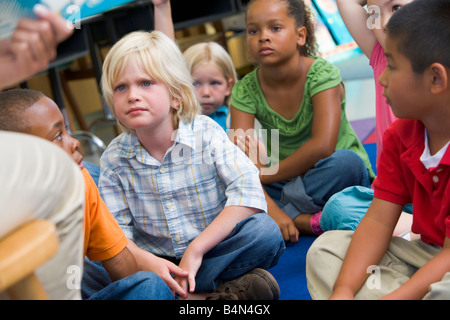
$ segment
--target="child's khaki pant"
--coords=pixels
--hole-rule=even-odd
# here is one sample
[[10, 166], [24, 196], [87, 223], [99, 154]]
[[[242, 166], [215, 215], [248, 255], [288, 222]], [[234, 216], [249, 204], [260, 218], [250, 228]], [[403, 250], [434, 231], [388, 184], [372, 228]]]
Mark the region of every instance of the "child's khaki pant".
[[[355, 299], [377, 299], [395, 290], [408, 280], [418, 269], [437, 254], [442, 248], [427, 244], [419, 240], [410, 241], [394, 236], [386, 253], [378, 265], [369, 267], [367, 271], [369, 277], [356, 295]], [[313, 299], [328, 299], [331, 295], [333, 286], [341, 267], [343, 260], [352, 237], [354, 231], [329, 231], [321, 235], [312, 245], [307, 254], [306, 269], [307, 282], [309, 291]], [[441, 281], [431, 285], [429, 291], [423, 299], [450, 299], [450, 271]]]

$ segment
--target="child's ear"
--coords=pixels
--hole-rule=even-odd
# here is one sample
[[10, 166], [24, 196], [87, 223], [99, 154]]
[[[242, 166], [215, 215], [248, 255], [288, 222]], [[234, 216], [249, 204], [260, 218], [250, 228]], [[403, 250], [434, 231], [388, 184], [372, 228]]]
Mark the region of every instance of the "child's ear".
[[228, 84], [227, 88], [226, 93], [225, 95], [228, 96], [230, 95], [233, 87], [235, 83], [235, 81], [231, 78], [228, 79]]
[[180, 103], [178, 99], [172, 98], [171, 105], [171, 106], [174, 110], [178, 110], [180, 105]]
[[297, 28], [297, 44], [300, 46], [304, 46], [306, 42], [307, 32], [307, 30], [305, 26], [302, 26]]
[[431, 83], [431, 92], [434, 94], [438, 94], [444, 91], [449, 88], [449, 71], [446, 67], [439, 63], [433, 63], [430, 67], [429, 69], [431, 77], [432, 82]]

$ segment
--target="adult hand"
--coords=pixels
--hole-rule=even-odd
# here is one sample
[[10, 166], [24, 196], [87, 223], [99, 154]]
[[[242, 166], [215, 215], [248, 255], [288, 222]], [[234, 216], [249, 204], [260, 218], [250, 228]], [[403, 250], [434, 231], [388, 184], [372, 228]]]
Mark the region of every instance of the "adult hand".
[[38, 19], [30, 19], [24, 18], [20, 20], [10, 39], [7, 39], [0, 42], [0, 65], [2, 72], [0, 75], [0, 89], [14, 85], [41, 71], [45, 70], [50, 62], [56, 57], [56, 48], [58, 44], [68, 38], [73, 32], [73, 26], [57, 14], [50, 11], [41, 5], [36, 5], [34, 10]]
[[54, 34], [55, 40], [54, 46], [67, 39], [74, 32], [74, 28], [72, 24], [60, 16], [59, 13], [53, 12], [47, 9], [45, 6], [37, 4], [34, 8], [34, 12], [40, 21], [47, 22], [50, 26]]

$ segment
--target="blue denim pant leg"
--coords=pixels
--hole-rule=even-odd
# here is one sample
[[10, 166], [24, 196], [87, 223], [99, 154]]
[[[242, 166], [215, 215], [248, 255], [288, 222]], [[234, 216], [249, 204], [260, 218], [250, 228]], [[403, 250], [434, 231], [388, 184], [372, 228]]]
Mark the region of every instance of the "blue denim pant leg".
[[334, 194], [350, 186], [361, 186], [370, 187], [370, 180], [368, 170], [363, 161], [357, 154], [349, 150], [344, 149], [342, 150], [336, 150], [330, 157], [323, 159], [317, 163], [313, 170], [311, 170], [305, 174], [304, 179], [307, 193], [311, 195], [315, 203], [323, 207], [328, 199]]
[[293, 219], [301, 213], [314, 213], [320, 211], [331, 196], [350, 186], [361, 186], [370, 187], [370, 181], [368, 171], [363, 161], [357, 154], [352, 151], [343, 149], [344, 150], [336, 150], [331, 156], [321, 160], [311, 169], [305, 175], [294, 178], [283, 187], [282, 200], [287, 205], [282, 209]]
[[83, 275], [81, 285], [81, 291], [82, 299], [89, 299], [92, 295], [108, 286], [111, 282], [109, 275], [103, 267], [101, 262], [97, 261], [92, 261], [85, 257], [84, 262]]
[[232, 233], [223, 241], [205, 255], [201, 266], [197, 273], [196, 280], [196, 292], [209, 292], [214, 290], [218, 283], [232, 280], [256, 268], [268, 269], [276, 265], [285, 248], [285, 244], [278, 227], [272, 218], [265, 213], [258, 213], [238, 223]]
[[84, 267], [83, 279], [81, 287], [82, 294], [82, 298], [86, 300], [172, 300], [174, 297], [166, 283], [157, 275], [151, 272], [145, 271], [141, 271], [122, 279], [112, 282], [111, 281], [108, 274], [100, 262], [91, 261], [85, 258]]
[[124, 278], [113, 282], [103, 289], [90, 297], [89, 300], [172, 300], [174, 297], [171, 291], [165, 282], [156, 274], [148, 271], [141, 271]]

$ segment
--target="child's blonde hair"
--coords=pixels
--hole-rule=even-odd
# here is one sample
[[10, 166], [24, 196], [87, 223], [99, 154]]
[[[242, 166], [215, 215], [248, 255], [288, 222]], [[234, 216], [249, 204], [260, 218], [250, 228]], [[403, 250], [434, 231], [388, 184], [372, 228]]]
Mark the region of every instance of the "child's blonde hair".
[[[231, 57], [227, 51], [219, 44], [215, 42], [203, 42], [191, 46], [183, 52], [189, 65], [191, 74], [196, 67], [203, 63], [211, 63], [217, 67], [221, 72], [227, 81], [232, 78], [233, 84], [237, 82], [237, 74]], [[224, 101], [225, 105], [229, 107], [229, 96], [227, 96]]]
[[[186, 60], [175, 42], [161, 32], [157, 31], [148, 32], [142, 31], [135, 31], [126, 35], [115, 44], [109, 51], [104, 62], [101, 83], [102, 92], [106, 103], [116, 116], [113, 101], [114, 87], [116, 82], [121, 75], [126, 65], [133, 59], [137, 62], [142, 69], [152, 78], [165, 84], [168, 88], [170, 95], [179, 102], [179, 106], [173, 114], [173, 118], [174, 128], [178, 128], [179, 120], [192, 121], [196, 115], [200, 113], [200, 106], [197, 99], [193, 82]], [[124, 131], [133, 132], [133, 131], [117, 120], [119, 125]]]

